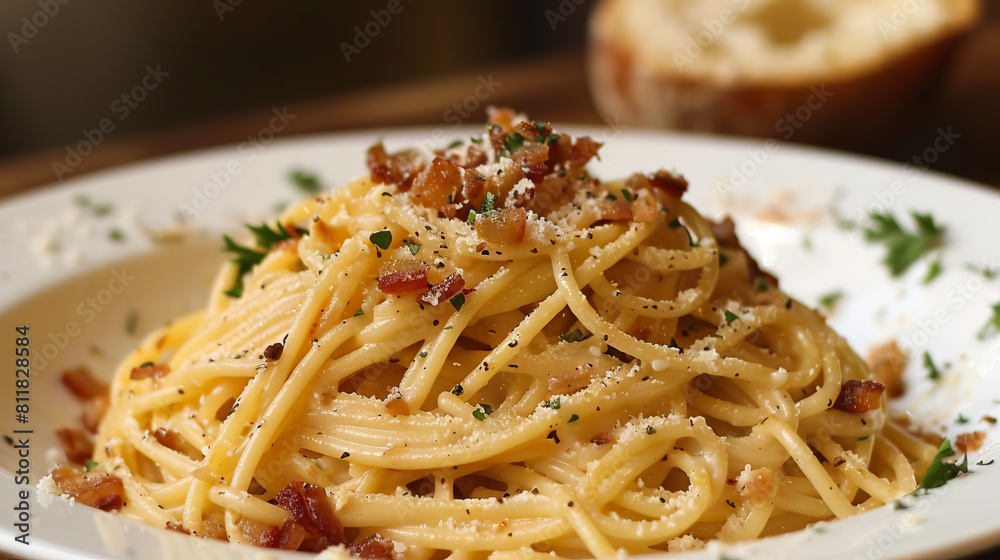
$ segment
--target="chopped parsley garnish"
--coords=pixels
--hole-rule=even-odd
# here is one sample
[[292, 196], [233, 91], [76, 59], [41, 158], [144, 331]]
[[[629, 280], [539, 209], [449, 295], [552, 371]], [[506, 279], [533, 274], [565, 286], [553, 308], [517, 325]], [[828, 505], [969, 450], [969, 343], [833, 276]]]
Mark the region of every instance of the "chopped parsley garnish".
[[838, 291], [831, 292], [824, 295], [819, 298], [819, 302], [824, 308], [830, 309], [834, 307], [844, 295], [843, 292], [838, 290]]
[[465, 303], [465, 295], [461, 293], [458, 293], [449, 300], [452, 305], [456, 311], [460, 311]]
[[928, 373], [926, 378], [933, 380], [938, 380], [941, 376], [939, 371], [937, 367], [934, 363], [929, 353], [925, 351], [923, 354], [923, 363], [926, 368]]
[[739, 316], [732, 312], [728, 310], [725, 310], [724, 313], [726, 324], [729, 325], [734, 321], [740, 318], [739, 317]]
[[623, 197], [626, 201], [631, 202], [635, 199], [634, 198], [633, 194], [626, 189], [621, 189], [621, 193]]
[[310, 172], [300, 169], [296, 169], [289, 174], [289, 178], [296, 189], [304, 193], [311, 194], [320, 192], [323, 188], [317, 176]]
[[579, 329], [575, 329], [568, 333], [559, 335], [560, 340], [570, 343], [577, 342], [583, 339], [583, 334]]
[[675, 337], [671, 337], [669, 347], [677, 349], [682, 353], [683, 353], [683, 349], [679, 346], [674, 338]]
[[927, 272], [922, 282], [924, 284], [928, 284], [934, 280], [942, 272], [943, 268], [940, 258], [931, 263], [928, 268]]
[[411, 254], [412, 255], [416, 255], [419, 251], [421, 246], [408, 237], [402, 241], [408, 248]]
[[655, 428], [650, 425], [647, 425], [645, 430], [648, 435], [652, 435], [656, 433], [656, 432]]
[[[222, 237], [225, 244], [224, 251], [229, 252], [236, 256], [231, 260], [238, 265], [237, 277], [233, 286], [224, 292], [229, 297], [238, 298], [242, 295], [244, 287], [242, 277], [256, 265], [260, 263], [274, 244], [294, 237], [287, 229], [279, 222], [275, 231], [265, 224], [258, 226], [246, 225], [254, 235], [256, 244], [261, 250], [236, 244], [227, 234]], [[305, 233], [305, 230], [295, 228], [296, 232], [300, 234]]]
[[125, 328], [127, 334], [134, 334], [136, 329], [138, 317], [136, 310], [131, 310], [126, 317]]
[[112, 241], [121, 242], [125, 240], [125, 234], [119, 229], [115, 228], [115, 229], [110, 230], [108, 236]]
[[979, 340], [985, 340], [993, 334], [1000, 332], [1000, 302], [999, 302], [991, 306], [992, 311], [992, 315], [979, 331], [978, 330], [977, 336]]
[[561, 408], [560, 398], [556, 397], [542, 404], [545, 408], [557, 409]]
[[491, 405], [484, 403], [479, 403], [479, 406], [482, 407], [483, 411], [488, 415], [493, 414], [494, 410]]
[[147, 362], [144, 362], [137, 367], [141, 368], [139, 369], [155, 365], [154, 362], [150, 361], [145, 361]]
[[985, 265], [981, 267], [977, 267], [974, 263], [967, 263], [966, 266], [967, 269], [978, 273], [988, 280], [993, 280], [1000, 276], [1000, 269], [992, 268]]
[[960, 413], [957, 419], [956, 418], [956, 423], [961, 424], [965, 424], [969, 422], [969, 421], [970, 420]]
[[889, 268], [892, 276], [899, 276], [923, 255], [929, 251], [941, 245], [941, 241], [946, 229], [936, 224], [931, 214], [921, 214], [917, 212], [911, 212], [917, 227], [916, 231], [911, 233], [903, 229], [892, 215], [875, 213], [869, 215], [874, 223], [871, 227], [864, 229], [865, 239], [873, 243], [884, 243], [888, 249], [883, 261]]
[[869, 439], [870, 435], [869, 433], [869, 435], [865, 435], [857, 438], [858, 440], [859, 441], [863, 441]]
[[420, 351], [418, 355], [421, 358], [425, 358], [428, 356], [428, 352], [426, 351]]
[[113, 205], [105, 203], [95, 204], [87, 197], [83, 195], [79, 195], [74, 199], [77, 206], [95, 216], [103, 216], [111, 213], [113, 209]]
[[726, 264], [729, 260], [727, 256], [721, 252], [719, 252], [719, 266], [721, 267], [726, 265]]
[[392, 233], [387, 230], [383, 230], [372, 233], [369, 238], [374, 245], [383, 250], [387, 250], [390, 246], [392, 242]]
[[469, 214], [467, 218], [467, 223], [471, 225], [474, 224], [477, 214], [477, 213], [474, 209], [470, 209]]
[[683, 228], [688, 237], [689, 245], [694, 248], [698, 244], [695, 242], [690, 230], [681, 223], [679, 218], [676, 218], [668, 224], [670, 228], [675, 229]]
[[485, 419], [485, 415], [484, 413], [481, 409], [478, 408], [474, 409], [472, 413], [473, 417], [480, 421], [484, 421]]
[[568, 423], [574, 422], [578, 420], [579, 420], [580, 416], [576, 414], [572, 414], [568, 421]]
[[939, 487], [943, 485], [948, 481], [956, 477], [961, 473], [968, 473], [967, 455], [963, 460], [961, 464], [949, 462], [948, 464], [944, 460], [957, 454], [952, 448], [948, 439], [945, 439], [941, 444], [938, 451], [920, 482], [919, 488], [928, 489]]
[[447, 146], [447, 149], [452, 149], [462, 145], [464, 143], [462, 139], [457, 139], [453, 141]]
[[90, 459], [87, 459], [84, 464], [84, 472], [88, 472], [92, 470], [98, 466], [98, 462], [94, 461]]
[[364, 310], [359, 308], [354, 314], [353, 316], [355, 317], [362, 316], [365, 314]]
[[486, 415], [491, 415], [494, 411], [490, 404], [480, 403], [478, 408], [475, 409], [472, 414], [477, 420], [482, 421], [485, 419]]
[[682, 227], [682, 225], [679, 219], [680, 218], [676, 218], [670, 222], [668, 224], [670, 228], [675, 229]]
[[494, 210], [497, 197], [494, 193], [490, 192], [486, 192], [483, 203], [481, 207], [481, 214], [485, 214], [493, 210]]
[[757, 292], [764, 292], [768, 290], [768, 285], [765, 279], [761, 276], [757, 276], [754, 281], [754, 286]]
[[510, 132], [504, 140], [504, 147], [501, 151], [500, 155], [503, 157], [509, 157], [524, 145], [525, 139], [522, 135], [516, 132]]
[[457, 384], [452, 388], [451, 393], [457, 396], [461, 396], [464, 392], [464, 388], [461, 384]]
[[610, 201], [616, 201], [617, 199], [617, 197], [613, 194], [609, 193], [605, 195], [605, 199], [606, 199]]
[[475, 144], [482, 144], [483, 141], [482, 138], [476, 137], [470, 137], [470, 141]]

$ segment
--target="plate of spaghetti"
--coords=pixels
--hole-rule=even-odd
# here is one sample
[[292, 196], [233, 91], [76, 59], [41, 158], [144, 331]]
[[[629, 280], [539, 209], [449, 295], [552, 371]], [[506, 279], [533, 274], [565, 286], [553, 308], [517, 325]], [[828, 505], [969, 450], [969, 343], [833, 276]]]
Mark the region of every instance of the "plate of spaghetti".
[[1000, 259], [981, 230], [1000, 209], [995, 193], [930, 172], [784, 144], [602, 128], [560, 128], [505, 109], [490, 109], [487, 126], [448, 129], [368, 131], [273, 142], [263, 140], [127, 167], [6, 201], [0, 208], [0, 317], [11, 368], [3, 413], [0, 484], [14, 506], [0, 549], [24, 558], [181, 558], [301, 558], [304, 551], [325, 558], [713, 558], [958, 556], [1000, 543], [997, 417], [1000, 413]]

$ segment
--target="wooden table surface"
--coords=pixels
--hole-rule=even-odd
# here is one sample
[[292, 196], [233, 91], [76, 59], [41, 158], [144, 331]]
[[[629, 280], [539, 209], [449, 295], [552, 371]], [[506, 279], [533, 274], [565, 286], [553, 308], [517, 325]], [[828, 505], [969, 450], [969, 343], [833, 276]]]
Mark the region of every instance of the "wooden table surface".
[[[511, 106], [556, 123], [597, 124], [603, 122], [588, 98], [584, 63], [580, 52], [568, 52], [514, 65], [473, 70], [427, 80], [289, 105], [286, 110], [297, 115], [279, 136], [373, 127], [443, 124], [450, 105], [468, 97], [483, 76], [501, 83], [487, 101], [492, 104]], [[945, 84], [941, 106], [930, 110], [926, 121], [952, 126], [965, 139], [946, 169], [954, 175], [1000, 187], [1000, 168], [996, 164], [995, 148], [1000, 142], [1000, 84], [1000, 74], [992, 70], [1000, 66], [1000, 22], [986, 21], [970, 36], [958, 53]], [[126, 139], [116, 139], [101, 145], [72, 172], [73, 177], [149, 158], [216, 145], [237, 143], [255, 134], [269, 121], [273, 106], [244, 114], [176, 127]], [[0, 199], [57, 181], [52, 164], [65, 158], [65, 148], [0, 159]], [[1000, 547], [971, 558], [982, 560], [1000, 557]], [[906, 152], [904, 145], [886, 149], [888, 156]], [[481, 109], [467, 122], [483, 122]]]

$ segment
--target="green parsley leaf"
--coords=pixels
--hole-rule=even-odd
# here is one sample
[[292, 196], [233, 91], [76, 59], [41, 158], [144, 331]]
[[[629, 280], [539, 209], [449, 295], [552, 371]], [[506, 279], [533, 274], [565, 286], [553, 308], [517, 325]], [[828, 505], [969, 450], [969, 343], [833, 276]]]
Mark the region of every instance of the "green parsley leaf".
[[419, 354], [418, 354], [420, 358], [426, 358], [428, 354], [428, 352], [426, 351], [420, 351]]
[[552, 144], [558, 141], [560, 135], [552, 133], [554, 134], [550, 134], [545, 140], [544, 143], [548, 144]]
[[1000, 276], [1000, 269], [990, 268], [989, 266], [985, 265], [981, 267], [977, 267], [974, 263], [967, 263], [966, 266], [967, 269], [978, 273], [988, 280], [993, 280]]
[[927, 378], [933, 380], [937, 380], [941, 377], [939, 370], [933, 362], [929, 352], [924, 351], [923, 356], [923, 364], [927, 369], [928, 373]]
[[960, 413], [957, 419], [956, 418], [956, 423], [961, 424], [965, 424], [969, 422], [969, 419], [965, 417]]
[[575, 329], [568, 333], [559, 335], [560, 340], [570, 343], [577, 342], [583, 339], [583, 334], [579, 329]]
[[725, 310], [724, 313], [726, 324], [729, 325], [734, 321], [740, 318], [739, 317], [739, 316], [729, 311], [730, 310]]
[[671, 337], [669, 347], [677, 349], [682, 353], [683, 353], [683, 349], [679, 346], [674, 338], [675, 337]]
[[87, 459], [84, 464], [84, 472], [88, 472], [92, 470], [98, 466], [98, 462], [94, 461], [90, 459]]
[[408, 248], [412, 255], [416, 255], [419, 251], [421, 246], [409, 238], [404, 238], [403, 242]]
[[557, 409], [561, 408], [560, 397], [556, 397], [544, 403], [543, 402], [543, 406], [547, 408]]
[[491, 415], [494, 411], [494, 410], [491, 405], [484, 403], [479, 403], [479, 407], [481, 407], [486, 415]]
[[353, 315], [354, 317], [363, 316], [365, 313], [363, 309], [359, 308]]
[[297, 169], [290, 172], [289, 177], [295, 188], [303, 193], [312, 194], [320, 192], [323, 188], [317, 176], [310, 172], [301, 169]]
[[1000, 331], [1000, 302], [999, 302], [991, 306], [992, 311], [992, 315], [978, 332], [976, 337], [980, 340], [985, 340], [990, 336]]
[[143, 368], [151, 366], [155, 365], [153, 364], [155, 363], [151, 361], [148, 361], [144, 362], [137, 367], [142, 368]]
[[470, 137], [470, 141], [475, 144], [482, 144], [483, 140], [482, 138], [476, 137]]
[[504, 140], [504, 147], [501, 151], [501, 157], [509, 157], [524, 145], [525, 139], [522, 135], [516, 132], [510, 132]]
[[615, 201], [618, 199], [617, 198], [614, 194], [608, 193], [604, 198], [610, 201]]
[[89, 198], [84, 195], [78, 195], [74, 200], [77, 206], [95, 216], [104, 216], [111, 213], [113, 210], [113, 206], [106, 203], [94, 204]]
[[449, 300], [452, 305], [456, 311], [460, 311], [465, 303], [465, 295], [462, 293], [458, 293]]
[[754, 281], [754, 286], [757, 292], [763, 292], [767, 291], [769, 287], [765, 279], [761, 276], [757, 276]]
[[[231, 288], [223, 292], [228, 296], [234, 298], [240, 298], [244, 289], [242, 277], [256, 265], [260, 263], [274, 244], [284, 240], [290, 239], [294, 236], [279, 222], [274, 230], [265, 224], [254, 226], [247, 224], [247, 228], [254, 234], [255, 244], [259, 249], [241, 246], [236, 243], [227, 235], [223, 236], [225, 246], [224, 251], [236, 255], [231, 261], [238, 265], [236, 280]], [[296, 234], [305, 234], [305, 230], [295, 228]]]
[[864, 229], [866, 241], [873, 243], [882, 243], [887, 246], [887, 253], [883, 261], [889, 268], [892, 276], [899, 276], [923, 255], [941, 244], [946, 229], [934, 223], [933, 217], [928, 214], [923, 214], [911, 212], [918, 229], [914, 232], [906, 232], [891, 214], [872, 213], [870, 216], [874, 223], [872, 227]]
[[839, 301], [844, 295], [842, 291], [837, 290], [837, 291], [830, 292], [824, 295], [819, 298], [819, 303], [824, 307], [828, 309], [833, 309]]
[[473, 410], [472, 414], [474, 418], [480, 421], [484, 421], [485, 419], [485, 414], [481, 409], [477, 408]]
[[928, 284], [934, 280], [942, 271], [942, 264], [940, 259], [937, 259], [930, 264], [928, 268], [927, 272], [922, 282], [924, 284]]
[[694, 240], [690, 230], [686, 227], [680, 222], [679, 218], [676, 218], [668, 224], [670, 228], [675, 229], [684, 228], [685, 231], [688, 237], [690, 247], [694, 247], [698, 245]]
[[859, 440], [857, 441], [862, 441], [866, 440], [870, 437], [870, 433], [869, 435], [865, 435], [857, 438]]
[[467, 223], [470, 225], [474, 224], [477, 214], [477, 213], [474, 209], [470, 209], [469, 214], [467, 218]]
[[481, 214], [485, 214], [493, 210], [494, 210], [497, 197], [494, 193], [488, 191], [485, 195], [483, 203], [481, 209]]
[[575, 414], [572, 414], [568, 421], [568, 423], [571, 423], [576, 421], [580, 419], [579, 415]]
[[721, 252], [719, 252], [719, 265], [720, 267], [725, 266], [725, 265], [729, 260], [727, 256]]
[[387, 250], [391, 246], [392, 240], [392, 233], [387, 230], [380, 230], [382, 231], [375, 232], [370, 235], [370, 240], [374, 245], [383, 250]]
[[447, 146], [447, 149], [452, 149], [462, 145], [464, 143], [462, 139], [457, 139], [453, 141]]
[[130, 310], [126, 318], [125, 329], [127, 334], [134, 334], [136, 329], [138, 317], [136, 310]]
[[945, 439], [941, 444], [938, 451], [920, 482], [919, 488], [928, 489], [935, 488], [943, 485], [948, 481], [956, 477], [961, 473], [968, 473], [967, 455], [961, 464], [955, 463], [945, 463], [944, 460], [957, 454], [952, 448], [948, 439]]
[[906, 504], [906, 503], [899, 499], [898, 499], [894, 501], [893, 505], [893, 509], [896, 510], [904, 510], [908, 509], [913, 506]]
[[125, 234], [119, 229], [115, 228], [115, 229], [110, 230], [108, 235], [110, 239], [117, 242], [121, 242], [125, 240]]
[[626, 189], [621, 189], [621, 193], [623, 197], [626, 201], [631, 202], [635, 199], [634, 198], [633, 194]]

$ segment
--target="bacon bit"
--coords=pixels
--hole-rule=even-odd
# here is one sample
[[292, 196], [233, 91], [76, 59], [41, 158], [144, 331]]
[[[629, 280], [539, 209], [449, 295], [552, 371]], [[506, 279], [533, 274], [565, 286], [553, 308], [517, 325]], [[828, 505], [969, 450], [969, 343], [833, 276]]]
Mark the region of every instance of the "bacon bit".
[[334, 544], [346, 544], [342, 526], [334, 512], [325, 490], [321, 487], [307, 484], [301, 481], [292, 481], [269, 502], [290, 512], [296, 522], [308, 529], [314, 530]]
[[106, 397], [109, 390], [107, 384], [97, 380], [86, 366], [82, 366], [66, 370], [62, 373], [62, 382], [79, 400], [87, 400], [99, 397]]
[[268, 345], [263, 352], [263, 355], [265, 359], [272, 361], [280, 359], [283, 352], [283, 344], [280, 342], [279, 342]]
[[647, 223], [655, 221], [659, 215], [656, 204], [655, 199], [648, 190], [640, 190], [631, 204], [631, 211], [632, 219], [636, 222], [643, 223]]
[[570, 154], [569, 161], [572, 166], [580, 168], [584, 167], [593, 157], [597, 155], [599, 148], [603, 145], [589, 137], [579, 137], [573, 145]]
[[498, 245], [517, 245], [523, 241], [526, 229], [527, 211], [523, 208], [511, 208], [503, 207], [477, 217], [474, 227], [478, 235], [487, 242]]
[[867, 361], [875, 378], [886, 387], [887, 395], [891, 398], [900, 396], [904, 391], [903, 372], [907, 364], [908, 358], [906, 354], [902, 352], [895, 341], [893, 340], [874, 348], [869, 352]]
[[547, 162], [549, 158], [549, 146], [545, 144], [530, 143], [526, 141], [524, 146], [516, 152], [516, 160], [519, 165], [526, 176], [536, 185], [542, 182], [550, 170]]
[[108, 405], [108, 399], [103, 397], [99, 397], [86, 400], [83, 404], [83, 411], [81, 417], [81, 422], [86, 430], [91, 433], [97, 433], [101, 421], [106, 413]]
[[619, 200], [611, 201], [606, 199], [601, 201], [598, 207], [598, 218], [602, 220], [609, 220], [613, 221], [624, 220], [631, 220], [633, 216], [632, 213], [632, 203], [624, 200]]
[[62, 448], [68, 459], [74, 463], [81, 464], [92, 457], [94, 449], [93, 444], [83, 430], [75, 428], [61, 428], [55, 431]]
[[306, 528], [290, 519], [286, 519], [280, 529], [275, 548], [290, 550], [298, 550], [306, 539], [307, 533]]
[[679, 200], [687, 190], [688, 182], [683, 176], [674, 174], [665, 170], [660, 170], [647, 176], [650, 183], [653, 187], [666, 193], [671, 197]]
[[877, 409], [881, 406], [881, 395], [885, 388], [881, 383], [873, 381], [849, 380], [843, 383], [840, 394], [832, 407], [850, 413], [862, 413]]
[[465, 285], [465, 281], [461, 274], [456, 272], [451, 274], [438, 283], [431, 286], [424, 294], [420, 296], [420, 300], [435, 306], [449, 299], [462, 291]]
[[250, 543], [258, 547], [275, 548], [277, 547], [281, 533], [280, 527], [271, 526], [249, 518], [242, 518], [237, 524], [240, 530]]
[[454, 152], [446, 154], [443, 152], [439, 153], [435, 152], [436, 154], [445, 157], [450, 163], [466, 169], [473, 169], [488, 162], [487, 154], [477, 146], [473, 144], [466, 147], [464, 152]]
[[52, 470], [52, 478], [62, 493], [68, 494], [78, 502], [84, 505], [105, 511], [110, 511], [119, 509], [123, 506], [125, 493], [122, 481], [118, 478], [107, 473], [97, 471], [86, 473], [67, 467], [62, 467]]
[[379, 276], [378, 281], [378, 287], [383, 293], [390, 294], [397, 294], [426, 289], [428, 287], [427, 276], [427, 271], [424, 269], [407, 270], [392, 272]]
[[454, 202], [454, 198], [460, 191], [464, 183], [462, 169], [445, 159], [437, 156], [427, 169], [417, 175], [412, 184], [412, 190], [418, 203], [425, 207], [443, 211]]
[[955, 449], [960, 453], [964, 454], [976, 451], [980, 449], [986, 437], [986, 433], [982, 431], [976, 431], [974, 432], [957, 434], [955, 442]]
[[609, 432], [601, 432], [603, 433], [596, 434], [590, 438], [590, 442], [599, 445], [610, 443], [614, 443], [616, 439], [613, 433]]
[[423, 167], [423, 160], [422, 155], [418, 150], [412, 149], [401, 151], [388, 156], [381, 141], [369, 148], [367, 155], [367, 163], [373, 182], [384, 184], [393, 184], [398, 186], [403, 190], [409, 189], [414, 179]]
[[740, 243], [735, 231], [735, 225], [731, 218], [727, 216], [722, 221], [713, 223], [712, 224], [713, 235], [721, 248], [726, 248], [738, 251], [743, 257], [745, 261], [747, 278], [751, 281], [759, 277], [772, 288], [778, 288], [778, 282], [777, 278], [761, 269], [759, 265]]
[[228, 540], [228, 536], [224, 527], [224, 526], [209, 520], [202, 520], [202, 529], [201, 536], [203, 537], [226, 541]]
[[132, 368], [130, 375], [130, 379], [135, 380], [140, 380], [150, 378], [155, 380], [171, 372], [168, 365], [164, 364], [150, 364]]
[[517, 113], [513, 109], [506, 107], [489, 106], [486, 111], [488, 123], [497, 125], [504, 131], [508, 131], [512, 128], [514, 119], [517, 117]]
[[773, 473], [769, 468], [763, 467], [741, 474], [740, 479], [741, 484], [738, 486], [741, 496], [745, 499], [758, 502], [770, 500], [776, 491], [776, 487], [773, 480]]
[[389, 413], [394, 416], [405, 416], [410, 414], [409, 404], [404, 400], [400, 398], [393, 398], [386, 404], [386, 408]]
[[367, 560], [392, 560], [395, 558], [394, 553], [395, 548], [391, 540], [377, 535], [372, 535], [355, 544], [350, 544], [349, 549], [354, 555]]

